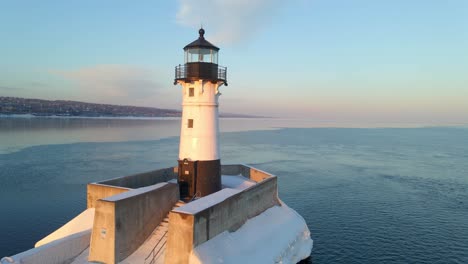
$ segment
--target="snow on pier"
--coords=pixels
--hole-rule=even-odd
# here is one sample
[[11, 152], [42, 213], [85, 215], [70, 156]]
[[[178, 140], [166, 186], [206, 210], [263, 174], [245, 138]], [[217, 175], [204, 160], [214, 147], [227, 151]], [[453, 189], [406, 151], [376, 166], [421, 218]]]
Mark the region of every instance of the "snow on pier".
[[190, 264], [213, 263], [225, 263], [223, 264], [236, 263], [296, 263], [310, 255], [314, 243], [310, 237], [310, 232], [303, 218], [292, 209], [283, 203], [282, 206], [275, 206], [265, 211], [261, 214], [249, 220], [240, 228], [234, 232], [230, 232], [226, 231], [198, 246], [193, 250], [190, 256]]

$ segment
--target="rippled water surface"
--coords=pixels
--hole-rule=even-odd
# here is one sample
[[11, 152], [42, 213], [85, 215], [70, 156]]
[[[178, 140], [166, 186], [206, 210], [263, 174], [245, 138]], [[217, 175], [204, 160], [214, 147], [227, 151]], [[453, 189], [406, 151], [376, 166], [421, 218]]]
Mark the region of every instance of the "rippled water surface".
[[[231, 132], [237, 130], [248, 130], [248, 121], [229, 120], [222, 122], [221, 147], [222, 163], [246, 163], [275, 174], [279, 177], [280, 198], [302, 215], [309, 225], [314, 241], [314, 249], [308, 262], [319, 263], [468, 263], [468, 128], [380, 128], [376, 129], [340, 128], [287, 128], [272, 130], [268, 123], [253, 122], [250, 128], [262, 130]], [[130, 123], [124, 126], [118, 122], [111, 124], [101, 121], [79, 127], [70, 127], [66, 124], [61, 128], [51, 125], [47, 128], [34, 131], [26, 125], [22, 132], [10, 121], [10, 126], [0, 125], [1, 152], [0, 157], [0, 256], [10, 255], [32, 247], [34, 243], [82, 211], [86, 205], [86, 183], [175, 165], [178, 151], [178, 119], [165, 123]], [[45, 145], [37, 145], [34, 138], [47, 138]], [[110, 132], [107, 139], [102, 130]], [[23, 142], [19, 133], [25, 133]], [[79, 130], [87, 136], [80, 137]], [[24, 144], [11, 143], [15, 140]]]

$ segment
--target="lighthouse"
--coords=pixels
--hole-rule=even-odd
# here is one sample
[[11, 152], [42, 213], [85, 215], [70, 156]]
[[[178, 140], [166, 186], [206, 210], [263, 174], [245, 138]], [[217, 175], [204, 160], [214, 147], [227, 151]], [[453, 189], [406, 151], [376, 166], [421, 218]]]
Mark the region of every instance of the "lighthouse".
[[9, 257], [2, 258], [0, 262], [17, 263], [158, 263], [172, 264], [189, 263], [228, 263], [249, 262], [274, 263], [278, 262], [297, 263], [310, 255], [313, 244], [307, 224], [301, 216], [279, 199], [276, 176], [248, 165], [236, 164], [220, 165], [218, 111], [219, 87], [227, 85], [226, 68], [218, 65], [218, 48], [204, 38], [204, 30], [200, 29], [198, 39], [184, 47], [185, 57], [184, 65], [175, 66], [175, 83], [182, 86], [182, 114], [179, 156], [177, 166], [87, 184], [87, 209], [58, 229], [36, 243], [34, 248]]
[[227, 85], [226, 68], [218, 65], [218, 54], [219, 48], [207, 41], [204, 36], [205, 30], [201, 28], [197, 39], [184, 47], [184, 65], [175, 66], [175, 76], [174, 85], [179, 84], [182, 88], [182, 114], [178, 166], [178, 181], [181, 199], [187, 200], [202, 197], [221, 190], [221, 170], [219, 142], [218, 99], [221, 94], [219, 88], [223, 85]]

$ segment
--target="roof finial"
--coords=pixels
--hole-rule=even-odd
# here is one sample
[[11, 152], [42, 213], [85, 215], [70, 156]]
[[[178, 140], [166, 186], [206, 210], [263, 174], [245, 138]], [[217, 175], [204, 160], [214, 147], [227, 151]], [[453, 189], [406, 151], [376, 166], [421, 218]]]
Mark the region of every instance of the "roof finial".
[[201, 27], [199, 31], [199, 37], [203, 39], [204, 39], [205, 30], [203, 28], [203, 24], [201, 24]]

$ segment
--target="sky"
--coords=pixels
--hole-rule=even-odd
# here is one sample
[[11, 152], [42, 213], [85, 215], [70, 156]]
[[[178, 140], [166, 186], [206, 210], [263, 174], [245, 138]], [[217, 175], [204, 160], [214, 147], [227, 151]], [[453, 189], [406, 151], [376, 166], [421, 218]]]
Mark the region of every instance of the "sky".
[[0, 4], [0, 96], [9, 96], [57, 100], [62, 99], [101, 103], [181, 109], [181, 87], [173, 84], [175, 66], [183, 63], [183, 47], [198, 37], [198, 29], [203, 25], [206, 39], [220, 48], [219, 64], [227, 67], [228, 87], [221, 87], [220, 111], [225, 112], [280, 117], [299, 117], [317, 121], [383, 123], [468, 124], [468, 0], [289, 0], [198, 0], [152, 1], [85, 0], [77, 1], [24, 1], [2, 0]]

